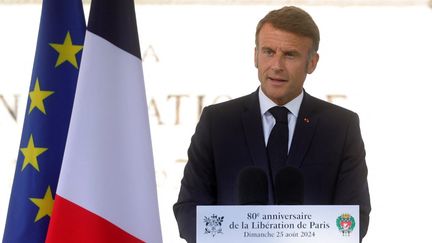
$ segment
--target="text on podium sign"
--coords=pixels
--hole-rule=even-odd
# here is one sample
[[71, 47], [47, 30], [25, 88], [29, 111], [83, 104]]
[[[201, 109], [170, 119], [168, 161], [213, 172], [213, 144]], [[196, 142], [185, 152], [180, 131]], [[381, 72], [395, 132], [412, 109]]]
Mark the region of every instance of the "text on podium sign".
[[227, 243], [231, 242], [242, 243], [287, 243], [291, 242], [300, 243], [359, 243], [359, 205], [320, 205], [278, 206], [274, 205], [262, 206], [228, 206], [216, 205], [214, 206], [197, 206], [197, 243]]

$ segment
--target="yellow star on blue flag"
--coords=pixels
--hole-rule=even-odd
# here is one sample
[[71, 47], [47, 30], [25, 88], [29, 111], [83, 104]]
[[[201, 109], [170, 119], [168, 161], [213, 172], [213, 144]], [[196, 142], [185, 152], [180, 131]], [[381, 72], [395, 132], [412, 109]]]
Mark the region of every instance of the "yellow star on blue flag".
[[53, 91], [41, 90], [40, 87], [39, 80], [37, 79], [33, 90], [29, 92], [29, 96], [31, 100], [29, 111], [28, 113], [32, 112], [33, 109], [36, 108], [40, 110], [43, 114], [46, 114], [46, 112], [44, 104], [44, 100], [54, 93]]
[[45, 193], [43, 198], [30, 198], [30, 201], [34, 203], [38, 208], [38, 212], [36, 216], [34, 221], [36, 222], [42, 218], [46, 216], [51, 217], [52, 212], [54, 203], [54, 198], [51, 191], [50, 187], [48, 186], [46, 193]]
[[30, 137], [27, 146], [20, 149], [20, 150], [24, 156], [24, 159], [21, 170], [25, 169], [27, 165], [30, 165], [39, 172], [38, 156], [45, 152], [48, 148], [39, 147], [35, 147], [34, 142], [33, 135], [30, 135]]
[[77, 60], [76, 56], [78, 52], [80, 52], [83, 47], [83, 45], [74, 45], [72, 42], [71, 36], [69, 32], [67, 32], [66, 36], [63, 43], [61, 44], [54, 43], [50, 43], [50, 46], [55, 49], [58, 53], [58, 58], [55, 67], [57, 67], [63, 63], [67, 61], [71, 64], [76, 68], [78, 68]]

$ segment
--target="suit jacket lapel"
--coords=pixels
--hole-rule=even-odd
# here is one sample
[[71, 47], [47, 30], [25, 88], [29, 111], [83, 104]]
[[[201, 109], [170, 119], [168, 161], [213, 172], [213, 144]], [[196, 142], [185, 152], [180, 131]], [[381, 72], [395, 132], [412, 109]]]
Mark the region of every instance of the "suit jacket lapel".
[[244, 106], [244, 111], [242, 114], [242, 118], [245, 136], [247, 141], [248, 147], [250, 151], [253, 161], [255, 165], [264, 169], [267, 170], [267, 158], [264, 138], [260, 111], [258, 97], [258, 92], [254, 92], [248, 96]]
[[295, 167], [300, 167], [303, 161], [304, 157], [308, 150], [311, 144], [312, 139], [315, 132], [316, 126], [318, 123], [318, 117], [314, 111], [313, 99], [310, 95], [305, 92], [305, 93], [299, 113], [297, 120], [295, 129], [288, 157], [288, 164]]

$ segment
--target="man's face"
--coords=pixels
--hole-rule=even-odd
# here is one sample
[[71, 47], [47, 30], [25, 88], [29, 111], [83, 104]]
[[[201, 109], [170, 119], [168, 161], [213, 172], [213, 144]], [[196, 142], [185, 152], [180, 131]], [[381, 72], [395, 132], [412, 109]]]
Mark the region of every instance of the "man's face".
[[273, 101], [278, 105], [282, 105], [292, 100], [302, 92], [304, 82], [307, 75], [313, 72], [317, 64], [319, 57], [316, 52], [309, 58], [310, 49], [312, 51], [312, 41], [310, 38], [301, 36], [293, 33], [280, 30], [275, 28], [270, 23], [265, 23], [259, 33], [257, 45], [255, 49], [255, 65], [258, 69], [258, 74], [263, 92]]

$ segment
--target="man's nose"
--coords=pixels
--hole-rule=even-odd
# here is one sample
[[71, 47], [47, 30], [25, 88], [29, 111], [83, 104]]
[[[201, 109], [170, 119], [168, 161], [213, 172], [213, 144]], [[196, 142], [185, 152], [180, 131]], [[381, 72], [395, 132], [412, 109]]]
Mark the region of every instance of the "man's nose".
[[283, 55], [280, 54], [282, 53], [276, 53], [273, 57], [271, 63], [271, 69], [274, 71], [279, 71], [283, 70]]

